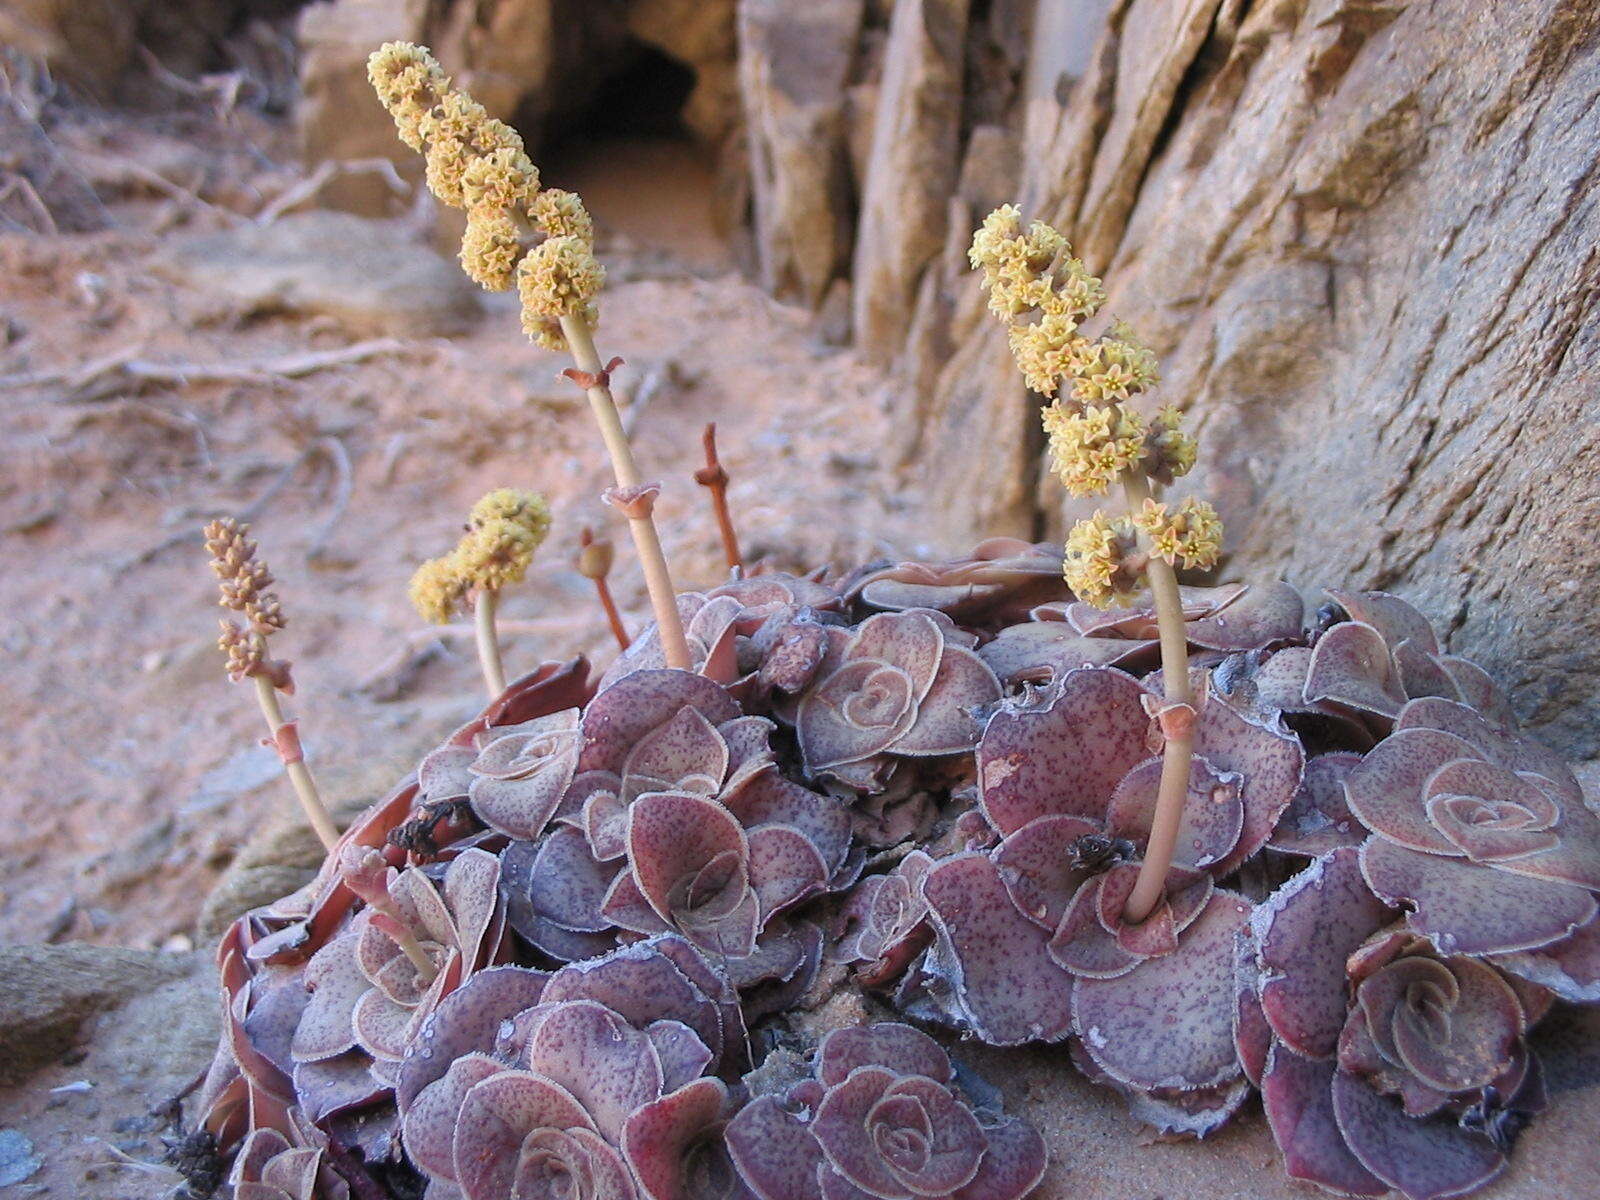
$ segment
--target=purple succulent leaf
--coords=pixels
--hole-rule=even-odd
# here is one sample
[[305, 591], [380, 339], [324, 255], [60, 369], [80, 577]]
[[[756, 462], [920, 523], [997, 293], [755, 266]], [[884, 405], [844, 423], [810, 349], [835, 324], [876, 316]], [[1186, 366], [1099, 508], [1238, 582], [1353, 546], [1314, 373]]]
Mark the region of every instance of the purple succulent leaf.
[[297, 969], [265, 967], [248, 981], [247, 1009], [242, 1022], [243, 1033], [256, 1053], [286, 1077], [293, 1073], [294, 1062], [292, 1047], [294, 1036], [310, 996], [303, 982], [303, 972]]
[[1483, 668], [1464, 658], [1448, 655], [1438, 655], [1435, 660], [1450, 678], [1461, 701], [1474, 709], [1493, 725], [1508, 728], [1514, 727], [1516, 723], [1515, 715], [1503, 690]]
[[822, 891], [827, 886], [830, 870], [816, 846], [800, 831], [790, 826], [772, 824], [763, 826], [748, 834], [749, 879], [758, 901], [763, 926], [775, 914]]
[[1142, 667], [1154, 660], [1158, 644], [1154, 639], [1132, 640], [1082, 636], [1062, 621], [1034, 621], [1005, 628], [992, 640], [979, 647], [976, 653], [1003, 684], [1014, 685], [1022, 682], [1047, 683], [1076, 669], [1101, 666]]
[[[1244, 824], [1243, 777], [1235, 772], [1218, 772], [1205, 757], [1192, 756], [1189, 782], [1172, 861], [1187, 866], [1207, 869], [1228, 859], [1239, 843]], [[1117, 786], [1107, 810], [1107, 832], [1143, 845], [1148, 842], [1154, 818], [1164, 760], [1153, 756], [1132, 769]]]
[[[738, 994], [723, 972], [712, 965], [703, 954], [686, 939], [674, 934], [664, 934], [644, 943], [651, 952], [667, 959], [712, 1005], [718, 1018], [715, 1043], [702, 1032], [702, 1037], [713, 1050], [714, 1056], [723, 1060], [742, 1059], [746, 1052], [747, 1036]], [[700, 1032], [700, 1027], [686, 1016], [678, 1016], [682, 1020]]]
[[591, 855], [599, 862], [611, 862], [624, 857], [626, 853], [626, 834], [627, 806], [616, 792], [598, 790], [588, 795], [584, 802], [581, 815], [581, 826], [587, 839]]
[[422, 1025], [402, 1061], [395, 1097], [403, 1114], [426, 1086], [443, 1077], [452, 1062], [474, 1052], [486, 1052], [492, 1049], [501, 1023], [538, 1003], [550, 976], [543, 972], [508, 965], [478, 972], [443, 1000]]
[[[1144, 957], [1120, 945], [1114, 933], [1101, 924], [1099, 894], [1105, 883], [1105, 875], [1086, 879], [1068, 905], [1047, 946], [1051, 960], [1075, 976], [1094, 979], [1111, 979], [1126, 975], [1137, 967]], [[1175, 931], [1169, 906], [1162, 905], [1148, 920], [1163, 923], [1167, 931], [1175, 938]], [[1125, 901], [1128, 891], [1124, 889], [1121, 895]]]
[[1423, 854], [1376, 837], [1368, 840], [1361, 850], [1361, 866], [1369, 887], [1385, 902], [1410, 908], [1406, 926], [1431, 940], [1443, 953], [1498, 954], [1539, 948], [1561, 940], [1593, 919], [1597, 911], [1596, 899], [1588, 890], [1568, 884], [1519, 875], [1465, 861]]
[[618, 863], [598, 863], [591, 853], [585, 835], [572, 827], [559, 827], [543, 839], [531, 869], [529, 898], [535, 911], [547, 919], [576, 932], [599, 933], [612, 927], [612, 923], [600, 909], [618, 871]]
[[915, 721], [917, 701], [914, 678], [899, 666], [865, 659], [848, 661], [803, 696], [796, 714], [796, 724], [802, 756], [812, 775], [876, 755], [887, 749]]
[[905, 672], [911, 681], [913, 704], [920, 702], [934, 682], [945, 644], [941, 627], [932, 612], [911, 610], [906, 612], [877, 614], [858, 625], [845, 652], [845, 661], [871, 661], [895, 665]]
[[1284, 1169], [1291, 1178], [1310, 1182], [1334, 1192], [1353, 1196], [1382, 1197], [1390, 1187], [1365, 1168], [1346, 1143], [1334, 1113], [1332, 1082], [1337, 1067], [1332, 1060], [1319, 1061], [1303, 1058], [1277, 1043], [1269, 1052], [1261, 1083], [1263, 1103], [1270, 1128], [1283, 1159]]
[[1260, 1088], [1268, 1056], [1274, 1040], [1272, 1029], [1262, 1008], [1259, 989], [1260, 973], [1253, 929], [1248, 927], [1241, 930], [1235, 940], [1235, 967], [1234, 971], [1235, 1005], [1233, 1026], [1235, 1047], [1245, 1076], [1254, 1087]]
[[444, 1075], [421, 1089], [409, 1106], [402, 1120], [402, 1136], [407, 1154], [415, 1165], [431, 1176], [454, 1181], [454, 1148], [456, 1124], [466, 1093], [480, 1081], [508, 1069], [504, 1064], [483, 1053], [471, 1052], [452, 1061]]
[[1359, 846], [1364, 839], [1362, 829], [1346, 802], [1345, 782], [1361, 759], [1361, 755], [1344, 750], [1311, 757], [1307, 761], [1295, 797], [1280, 819], [1267, 845], [1272, 849], [1316, 858], [1340, 846]]
[[1423, 799], [1428, 780], [1442, 767], [1459, 760], [1477, 758], [1472, 746], [1454, 735], [1431, 729], [1399, 729], [1376, 747], [1345, 777], [1348, 808], [1367, 828], [1398, 845], [1433, 854], [1453, 856], [1461, 853], [1429, 820]]
[[692, 1029], [718, 1059], [724, 1052], [727, 1021], [719, 989], [727, 987], [701, 956], [679, 937], [666, 935], [617, 949], [605, 957], [564, 967], [551, 977], [543, 996], [547, 1004], [590, 999], [621, 1015], [635, 1028], [645, 1029], [658, 1020], [678, 1021]]
[[421, 795], [430, 800], [443, 800], [466, 795], [474, 777], [469, 769], [479, 753], [474, 746], [446, 743], [423, 758], [418, 768], [417, 779]]
[[1392, 647], [1392, 657], [1405, 695], [1409, 698], [1440, 697], [1452, 700], [1460, 700], [1460, 694], [1451, 676], [1435, 656], [1411, 640], [1404, 640]]
[[356, 1043], [351, 1015], [357, 1002], [372, 986], [360, 969], [358, 958], [359, 932], [343, 934], [319, 950], [306, 965], [304, 979], [311, 996], [302, 1014], [292, 1042], [292, 1056], [297, 1063], [328, 1059], [349, 1051]]
[[751, 954], [727, 960], [726, 967], [731, 983], [740, 990], [742, 1007], [747, 1019], [753, 1022], [763, 1016], [792, 1006], [812, 983], [822, 960], [822, 932], [813, 922], [779, 917], [764, 930]]
[[1317, 642], [1309, 664], [1303, 696], [1308, 704], [1330, 701], [1392, 720], [1406, 702], [1407, 697], [1388, 645], [1379, 631], [1368, 625], [1353, 621], [1337, 625], [1327, 631]]
[[330, 1058], [298, 1063], [294, 1073], [295, 1101], [310, 1121], [321, 1122], [335, 1113], [367, 1106], [387, 1097], [390, 1088], [374, 1078], [369, 1068], [371, 1060], [363, 1053], [353, 1052]]
[[494, 728], [482, 735], [487, 739], [469, 765], [470, 775], [501, 779], [517, 779], [548, 768], [551, 763], [564, 759], [577, 749], [580, 738], [581, 711], [573, 707], [517, 725]]
[[1049, 815], [1032, 820], [1007, 836], [991, 854], [1013, 903], [1022, 914], [1052, 933], [1059, 925], [1068, 905], [1088, 876], [1088, 872], [1073, 865], [1074, 846], [1082, 837], [1101, 833], [1097, 823], [1066, 815]]
[[579, 1101], [557, 1085], [528, 1071], [510, 1070], [495, 1073], [473, 1085], [465, 1094], [457, 1122], [454, 1143], [454, 1178], [468, 1200], [503, 1200], [512, 1194], [525, 1138], [538, 1131], [594, 1130]]
[[614, 878], [602, 902], [600, 911], [607, 920], [623, 929], [638, 933], [648, 934], [664, 932], [671, 928], [670, 924], [662, 919], [639, 888], [632, 868], [624, 868]]
[[1284, 884], [1269, 899], [1255, 909], [1251, 921], [1262, 977], [1258, 985], [1261, 1007], [1275, 1035], [1292, 1051], [1307, 1058], [1326, 1059], [1334, 1054], [1346, 1015], [1345, 959], [1392, 919], [1395, 914], [1371, 893], [1362, 877], [1358, 851], [1349, 847], [1333, 850]]
[[1294, 735], [1252, 721], [1216, 697], [1207, 696], [1196, 727], [1194, 753], [1207, 761], [1212, 772], [1225, 778], [1230, 774], [1241, 776], [1242, 828], [1237, 845], [1223, 860], [1206, 868], [1219, 879], [1237, 869], [1265, 845], [1298, 789], [1305, 760], [1304, 751]]
[[991, 1045], [1014, 1045], [1033, 1040], [1054, 1041], [1066, 1035], [1071, 1025], [1069, 1002], [1071, 979], [1046, 953], [1046, 934], [1014, 908], [998, 868], [984, 854], [970, 853], [943, 860], [928, 871], [922, 887], [942, 948], [942, 964], [949, 969], [954, 996], [974, 1031]]
[[643, 1200], [700, 1200], [700, 1194], [692, 1191], [685, 1167], [689, 1149], [718, 1121], [727, 1101], [726, 1086], [714, 1078], [701, 1078], [642, 1107], [629, 1116], [622, 1132], [623, 1153], [637, 1180]]
[[734, 778], [758, 769], [773, 761], [770, 739], [776, 727], [772, 721], [760, 716], [741, 716], [718, 726], [717, 731], [728, 748], [729, 764], [727, 771], [730, 787]]
[[723, 687], [699, 674], [669, 669], [649, 669], [626, 674], [597, 695], [585, 711], [583, 721], [584, 744], [577, 767], [580, 772], [599, 770], [620, 772], [631, 750], [651, 731], [673, 718], [685, 706], [693, 707], [714, 726], [741, 716], [738, 706]]
[[444, 902], [453, 919], [455, 942], [463, 957], [464, 973], [470, 973], [494, 947], [485, 944], [497, 911], [500, 864], [497, 856], [476, 848], [469, 848], [455, 857], [446, 869], [443, 881]]
[[621, 799], [630, 802], [640, 794], [653, 791], [683, 791], [715, 796], [727, 774], [730, 760], [729, 747], [719, 732], [697, 708], [686, 705], [667, 721], [645, 735], [628, 753], [623, 769], [624, 790]]
[[1325, 589], [1328, 596], [1347, 612], [1353, 621], [1364, 623], [1376, 629], [1390, 646], [1408, 640], [1429, 654], [1438, 654], [1439, 646], [1431, 625], [1423, 615], [1407, 601], [1386, 592]]
[[1182, 1090], [1165, 1089], [1148, 1091], [1131, 1087], [1104, 1073], [1086, 1053], [1080, 1041], [1075, 1039], [1069, 1048], [1073, 1064], [1092, 1082], [1116, 1091], [1122, 1098], [1130, 1115], [1164, 1138], [1204, 1138], [1217, 1131], [1236, 1115], [1250, 1095], [1251, 1083], [1242, 1076], [1214, 1087]]
[[1176, 953], [1143, 961], [1134, 971], [1114, 979], [1079, 979], [1073, 990], [1073, 1023], [1090, 1057], [1109, 1075], [1130, 1086], [1146, 1089], [1186, 1089], [1221, 1085], [1240, 1073], [1234, 1042], [1234, 945], [1237, 932], [1247, 924], [1252, 906], [1240, 896], [1218, 890], [1210, 899], [1201, 915], [1187, 931]]
[[1600, 1003], [1600, 921], [1591, 921], [1564, 940], [1540, 949], [1495, 956], [1492, 960], [1496, 965], [1516, 976], [1546, 988], [1569, 1003]]
[[975, 746], [982, 729], [971, 711], [1001, 698], [1000, 686], [993, 673], [980, 656], [972, 651], [949, 643], [944, 648], [933, 683], [919, 704], [916, 719], [909, 729], [896, 740], [891, 748], [893, 753], [914, 756], [937, 756], [968, 752]]
[[1274, 581], [1269, 583], [1248, 585], [1235, 599], [1225, 601], [1204, 614], [1191, 619], [1185, 624], [1188, 643], [1199, 648], [1231, 652], [1255, 649], [1299, 637], [1302, 632], [1304, 617], [1304, 602], [1298, 591], [1284, 581]]
[[644, 1031], [654, 1047], [661, 1066], [663, 1092], [674, 1091], [706, 1073], [713, 1060], [712, 1052], [698, 1033], [686, 1024], [675, 1020], [663, 1019], [650, 1023]]
[[636, 1200], [637, 1192], [631, 1175], [619, 1152], [596, 1134], [586, 1129], [575, 1128], [564, 1130], [538, 1130], [524, 1140], [518, 1162], [512, 1195], [518, 1200], [565, 1200], [575, 1192], [587, 1200]]
[[1562, 799], [1580, 806], [1584, 803], [1583, 793], [1565, 760], [1542, 744], [1495, 726], [1467, 705], [1444, 699], [1428, 697], [1409, 702], [1396, 720], [1396, 732], [1412, 728], [1430, 728], [1453, 734], [1474, 747], [1479, 756], [1515, 772], [1537, 774], [1551, 784]]
[[[1088, 636], [1134, 638], [1155, 638], [1157, 621], [1153, 603], [1128, 607], [1100, 609], [1079, 600], [1065, 606], [1064, 619], [1080, 633]], [[1180, 601], [1186, 621], [1197, 620], [1215, 614], [1240, 599], [1248, 590], [1247, 585], [1234, 583], [1215, 587], [1181, 586]]]
[[883, 1022], [871, 1025], [834, 1029], [824, 1037], [818, 1049], [817, 1077], [827, 1087], [842, 1083], [859, 1066], [879, 1066], [899, 1075], [921, 1075], [943, 1084], [951, 1083], [953, 1072], [948, 1055], [932, 1038], [911, 1026], [897, 1022]]
[[822, 1149], [805, 1120], [786, 1110], [775, 1096], [761, 1096], [749, 1102], [729, 1121], [725, 1135], [728, 1152], [741, 1178], [761, 1200], [818, 1200], [818, 1168], [826, 1169]]
[[1398, 1104], [1342, 1071], [1334, 1072], [1331, 1087], [1334, 1115], [1345, 1142], [1364, 1168], [1411, 1200], [1440, 1200], [1464, 1194], [1484, 1185], [1502, 1171], [1507, 1160], [1489, 1139], [1464, 1129], [1447, 1117], [1421, 1121], [1405, 1115]]
[[619, 1145], [624, 1121], [632, 1111], [662, 1096], [663, 1073], [660, 1059], [648, 1034], [629, 1025], [622, 1017], [594, 1001], [573, 1001], [554, 1006], [530, 1036], [525, 1053], [525, 1064], [532, 1072], [561, 1086], [580, 1103], [602, 1137]]
[[743, 863], [748, 861], [748, 841], [737, 820], [722, 805], [708, 798], [685, 793], [654, 793], [641, 797], [630, 806], [628, 832], [628, 855], [636, 886], [658, 915], [670, 924], [676, 920], [675, 905], [704, 899], [682, 895], [684, 887], [712, 865], [725, 861]]
[[724, 803], [748, 831], [767, 824], [785, 825], [800, 830], [820, 853], [831, 874], [843, 864], [850, 850], [851, 837], [850, 810], [838, 800], [786, 779], [773, 770], [763, 770], [735, 795], [725, 796]]
[[1037, 1128], [1018, 1118], [986, 1119], [986, 1114], [978, 1113], [978, 1118], [987, 1139], [987, 1148], [976, 1177], [953, 1193], [952, 1200], [1020, 1200], [1031, 1193], [1043, 1179], [1048, 1159], [1045, 1143]]
[[1117, 784], [1129, 770], [1149, 756], [1148, 740], [1151, 722], [1142, 702], [1147, 693], [1134, 678], [1113, 669], [1084, 669], [1071, 672], [1040, 694], [1037, 703], [1016, 703], [1001, 708], [991, 719], [976, 750], [982, 809], [997, 830], [1006, 836], [1036, 817], [1057, 813], [1101, 821]]
[[944, 1087], [930, 1078], [899, 1075], [880, 1066], [857, 1067], [847, 1079], [829, 1088], [810, 1125], [831, 1167], [868, 1195], [889, 1200], [906, 1200], [913, 1196], [941, 1196], [969, 1183], [977, 1172], [987, 1142], [973, 1115]]

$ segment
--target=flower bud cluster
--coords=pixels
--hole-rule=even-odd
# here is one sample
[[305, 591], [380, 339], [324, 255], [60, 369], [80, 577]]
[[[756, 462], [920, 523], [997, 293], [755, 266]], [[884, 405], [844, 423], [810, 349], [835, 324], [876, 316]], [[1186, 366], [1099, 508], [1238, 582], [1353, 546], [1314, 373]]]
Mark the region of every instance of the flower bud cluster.
[[279, 666], [266, 660], [267, 638], [285, 627], [287, 621], [277, 595], [270, 589], [275, 580], [265, 563], [257, 558], [257, 544], [248, 537], [248, 526], [232, 518], [220, 518], [205, 525], [203, 532], [206, 547], [211, 556], [211, 567], [219, 581], [220, 605], [243, 615], [244, 624], [223, 617], [218, 645], [226, 657], [228, 675], [236, 681], [266, 671], [277, 673]]
[[[1006, 204], [989, 215], [975, 234], [968, 259], [982, 274], [991, 312], [1008, 325], [1008, 339], [1015, 361], [1030, 389], [1053, 400], [1041, 413], [1054, 471], [1073, 497], [1100, 496], [1121, 481], [1168, 485], [1194, 468], [1198, 445], [1184, 429], [1178, 411], [1168, 405], [1147, 421], [1129, 402], [1158, 383], [1157, 360], [1120, 320], [1098, 338], [1085, 337], [1080, 327], [1098, 312], [1106, 297], [1103, 286], [1072, 253], [1067, 240], [1051, 226], [1035, 221], [1025, 227], [1017, 207]], [[1064, 574], [1083, 600], [1102, 606], [1128, 598], [1137, 590], [1139, 571], [1151, 555], [1175, 565], [1204, 569], [1215, 565], [1221, 549], [1221, 524], [1209, 503], [1190, 499], [1175, 508], [1152, 500], [1134, 514], [1116, 520], [1101, 513], [1076, 527], [1069, 538]], [[1138, 533], [1146, 535], [1140, 552]]]
[[403, 143], [426, 155], [426, 184], [439, 200], [468, 214], [459, 257], [466, 274], [486, 290], [502, 291], [517, 287], [523, 302], [523, 330], [546, 349], [565, 349], [561, 318], [583, 318], [592, 330], [598, 320], [594, 301], [605, 275], [593, 254], [593, 222], [576, 195], [556, 189], [540, 191], [540, 176], [517, 132], [457, 89], [427, 49], [397, 41], [383, 46], [368, 59], [369, 81], [393, 117]]
[[538, 493], [514, 489], [498, 489], [485, 495], [471, 510], [465, 534], [451, 553], [423, 563], [410, 581], [409, 596], [422, 617], [437, 624], [448, 621], [474, 591], [497, 591], [524, 578], [535, 552], [548, 533], [551, 519], [548, 505]]

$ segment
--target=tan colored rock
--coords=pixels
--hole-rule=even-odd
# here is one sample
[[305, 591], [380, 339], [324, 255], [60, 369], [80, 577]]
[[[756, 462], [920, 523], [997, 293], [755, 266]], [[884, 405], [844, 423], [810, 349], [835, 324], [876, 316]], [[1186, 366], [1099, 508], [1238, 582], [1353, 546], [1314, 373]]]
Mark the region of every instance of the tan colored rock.
[[68, 81], [104, 95], [116, 84], [132, 58], [139, 6], [119, 0], [8, 0], [0, 6], [0, 46], [12, 47], [26, 57], [41, 62]]
[[854, 323], [857, 345], [870, 356], [885, 360], [901, 347], [920, 275], [945, 240], [947, 201], [956, 180], [964, 50], [969, 0], [900, 0], [893, 10], [863, 191], [854, 259]]
[[[1023, 169], [1015, 188], [1031, 212], [1056, 221], [1109, 280], [1112, 312], [1131, 321], [1163, 358], [1161, 399], [1191, 410], [1205, 438], [1195, 487], [1215, 499], [1229, 528], [1223, 575], [1388, 588], [1417, 602], [1458, 652], [1478, 660], [1509, 686], [1518, 711], [1555, 746], [1592, 755], [1600, 719], [1600, 564], [1591, 533], [1600, 521], [1600, 438], [1593, 417], [1600, 347], [1593, 335], [1600, 271], [1593, 249], [1600, 216], [1599, 10], [1577, 0], [1540, 0], [1499, 9], [1491, 22], [1471, 0], [1377, 6], [1345, 0], [1281, 0], [1247, 8], [1201, 0], [1117, 0], [1077, 70], [1041, 64], [1025, 115]], [[939, 479], [1004, 476], [984, 432], [1031, 429], [1036, 402], [1000, 370], [978, 369], [996, 336], [957, 291], [949, 326], [953, 356], [940, 361], [935, 395], [921, 399], [923, 445], [959, 456], [940, 465]], [[1034, 532], [1032, 506], [999, 501], [980, 486], [972, 506], [926, 492], [951, 547], [981, 534]], [[1050, 486], [1040, 492], [1048, 529], [1060, 534], [1062, 496]]]
[[243, 312], [287, 311], [329, 316], [357, 335], [450, 336], [470, 329], [482, 309], [478, 293], [453, 261], [414, 241], [400, 224], [326, 211], [312, 211], [289, 215], [266, 227], [248, 226], [222, 232], [179, 236], [164, 242], [155, 263], [156, 271], [175, 282], [219, 295]]
[[[366, 77], [366, 61], [371, 52], [386, 41], [420, 39], [426, 7], [422, 0], [338, 0], [304, 7], [299, 18], [301, 96], [295, 112], [302, 155], [310, 165], [328, 160], [390, 159], [407, 179], [421, 180], [421, 169], [416, 157], [396, 139], [392, 122], [372, 93]], [[318, 195], [322, 204], [370, 216], [393, 215], [404, 204], [381, 178], [370, 174], [350, 174], [333, 179]]]
[[815, 306], [822, 300], [830, 280], [843, 269], [849, 258], [849, 175], [845, 130], [845, 94], [863, 13], [863, 0], [819, 0], [800, 7], [780, 0], [741, 0], [739, 7], [740, 79], [749, 150], [756, 247], [762, 284], [773, 294]]
[[30, 1072], [68, 1049], [82, 1024], [96, 1014], [189, 973], [194, 965], [188, 956], [75, 944], [0, 947], [0, 1085], [16, 1085]]

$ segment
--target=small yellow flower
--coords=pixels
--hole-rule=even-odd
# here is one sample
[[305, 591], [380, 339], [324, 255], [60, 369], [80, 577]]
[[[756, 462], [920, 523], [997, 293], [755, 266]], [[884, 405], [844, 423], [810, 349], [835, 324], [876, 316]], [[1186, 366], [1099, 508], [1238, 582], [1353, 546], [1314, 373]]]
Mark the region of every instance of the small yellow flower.
[[1077, 324], [1069, 315], [1047, 315], [1032, 323], [1013, 325], [1008, 331], [1008, 340], [1015, 360], [1029, 388], [1042, 395], [1052, 397], [1057, 394], [1061, 377], [1071, 369], [1083, 339], [1077, 335]]
[[519, 264], [517, 281], [525, 315], [556, 318], [582, 314], [599, 291], [604, 281], [604, 269], [595, 258], [590, 247], [575, 236], [549, 238], [532, 250]]
[[403, 142], [414, 150], [422, 150], [423, 142], [420, 126], [424, 118], [450, 89], [450, 81], [438, 63], [425, 49], [409, 43], [391, 41], [374, 52], [368, 59], [368, 77], [380, 100], [391, 113]]
[[429, 622], [439, 624], [446, 623], [462, 605], [470, 584], [463, 574], [456, 552], [426, 561], [416, 570], [409, 584], [408, 593], [412, 603], [422, 617]]
[[534, 201], [540, 182], [537, 169], [522, 149], [503, 147], [470, 160], [463, 173], [462, 180], [463, 195], [469, 211], [484, 209], [525, 211]]
[[1131, 328], [1125, 322], [1117, 321], [1106, 336], [1095, 342], [1083, 341], [1079, 343], [1070, 370], [1074, 398], [1089, 404], [1105, 404], [1124, 400], [1153, 386], [1159, 379], [1155, 355], [1135, 339]]
[[523, 252], [517, 225], [513, 218], [502, 210], [476, 209], [471, 212], [463, 238], [459, 256], [463, 271], [487, 291], [506, 291], [514, 285], [516, 265]]
[[1113, 518], [1098, 510], [1091, 518], [1078, 522], [1070, 532], [1066, 541], [1063, 573], [1065, 581], [1079, 599], [1098, 608], [1131, 604], [1140, 590], [1142, 564], [1138, 560], [1136, 536], [1133, 525], [1127, 518]]
[[1153, 478], [1164, 484], [1169, 484], [1176, 478], [1188, 474], [1197, 459], [1198, 441], [1183, 430], [1181, 414], [1175, 407], [1168, 405], [1159, 410], [1152, 422], [1146, 441], [1145, 470]]
[[501, 488], [489, 492], [475, 504], [469, 514], [468, 525], [476, 528], [498, 520], [510, 521], [523, 527], [534, 540], [536, 546], [542, 543], [548, 533], [551, 523], [551, 513], [547, 502], [539, 493], [524, 489]]
[[572, 237], [592, 247], [594, 240], [593, 221], [577, 194], [559, 189], [546, 189], [533, 200], [530, 215], [533, 223], [550, 238]]
[[454, 554], [461, 576], [471, 587], [497, 591], [524, 578], [539, 542], [524, 524], [515, 520], [498, 518], [486, 521], [472, 528], [459, 545]]
[[1146, 430], [1138, 414], [1117, 405], [1076, 411], [1059, 403], [1041, 409], [1042, 422], [1048, 437], [1054, 468], [1069, 493], [1079, 497], [1100, 494], [1140, 463], [1146, 452]]
[[1151, 552], [1170, 564], [1204, 570], [1215, 566], [1221, 551], [1222, 525], [1213, 507], [1203, 499], [1187, 498], [1174, 511], [1168, 504], [1146, 499], [1143, 509], [1133, 517], [1133, 522], [1150, 540]]

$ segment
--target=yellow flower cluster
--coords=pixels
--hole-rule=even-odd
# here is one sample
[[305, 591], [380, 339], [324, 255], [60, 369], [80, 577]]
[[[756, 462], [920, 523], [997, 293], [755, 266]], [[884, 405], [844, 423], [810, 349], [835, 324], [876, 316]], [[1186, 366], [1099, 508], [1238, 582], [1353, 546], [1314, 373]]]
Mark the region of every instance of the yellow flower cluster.
[[[1099, 496], [1120, 481], [1133, 482], [1145, 476], [1164, 486], [1193, 469], [1199, 449], [1195, 438], [1183, 430], [1180, 413], [1168, 405], [1147, 422], [1126, 403], [1158, 382], [1157, 359], [1120, 320], [1098, 339], [1084, 337], [1079, 328], [1105, 303], [1104, 287], [1073, 254], [1065, 237], [1037, 220], [1025, 227], [1016, 205], [1004, 205], [988, 215], [973, 237], [968, 260], [980, 271], [991, 311], [1008, 325], [1008, 340], [1016, 362], [1030, 389], [1055, 400], [1040, 411], [1056, 474], [1071, 495]], [[1138, 588], [1140, 574], [1152, 555], [1174, 565], [1205, 569], [1214, 566], [1221, 551], [1221, 525], [1211, 505], [1191, 498], [1174, 508], [1152, 499], [1138, 513], [1116, 519], [1100, 513], [1074, 527], [1068, 538], [1063, 574], [1079, 598], [1099, 606], [1130, 599]], [[1139, 550], [1139, 533], [1145, 535], [1147, 550]]]
[[452, 553], [426, 562], [414, 574], [408, 591], [413, 604], [424, 618], [438, 624], [449, 620], [474, 590], [497, 591], [524, 578], [535, 552], [548, 533], [551, 520], [548, 504], [536, 492], [499, 488], [485, 495], [470, 511], [467, 532]]
[[539, 345], [556, 350], [565, 348], [560, 318], [582, 317], [593, 329], [598, 315], [592, 302], [603, 281], [603, 272], [593, 255], [593, 223], [576, 194], [554, 189], [541, 192], [539, 174], [516, 130], [452, 87], [450, 79], [425, 48], [397, 41], [383, 46], [368, 59], [368, 76], [378, 96], [391, 113], [403, 143], [426, 154], [426, 186], [445, 204], [464, 209], [469, 217], [460, 252], [463, 270], [484, 289], [502, 291], [517, 285], [524, 304], [523, 328]]
[[1141, 584], [1142, 563], [1133, 522], [1126, 517], [1113, 518], [1098, 510], [1093, 517], [1079, 522], [1069, 533], [1065, 547], [1064, 576], [1068, 585], [1079, 599], [1101, 608], [1131, 604], [1137, 597]]
[[1055, 471], [1070, 494], [1079, 497], [1101, 494], [1117, 482], [1122, 475], [1138, 466], [1145, 457], [1147, 434], [1144, 424], [1137, 414], [1119, 405], [1077, 410], [1058, 403], [1043, 408], [1041, 412]]
[[1154, 500], [1146, 500], [1141, 510], [1133, 515], [1132, 522], [1148, 536], [1152, 553], [1171, 564], [1202, 570], [1215, 566], [1221, 551], [1222, 525], [1214, 508], [1204, 500], [1187, 498], [1175, 508]]
[[1183, 430], [1181, 414], [1175, 407], [1168, 405], [1159, 410], [1152, 421], [1147, 437], [1144, 468], [1147, 474], [1162, 484], [1170, 484], [1176, 478], [1187, 474], [1193, 467], [1197, 458], [1198, 444], [1196, 439]]

